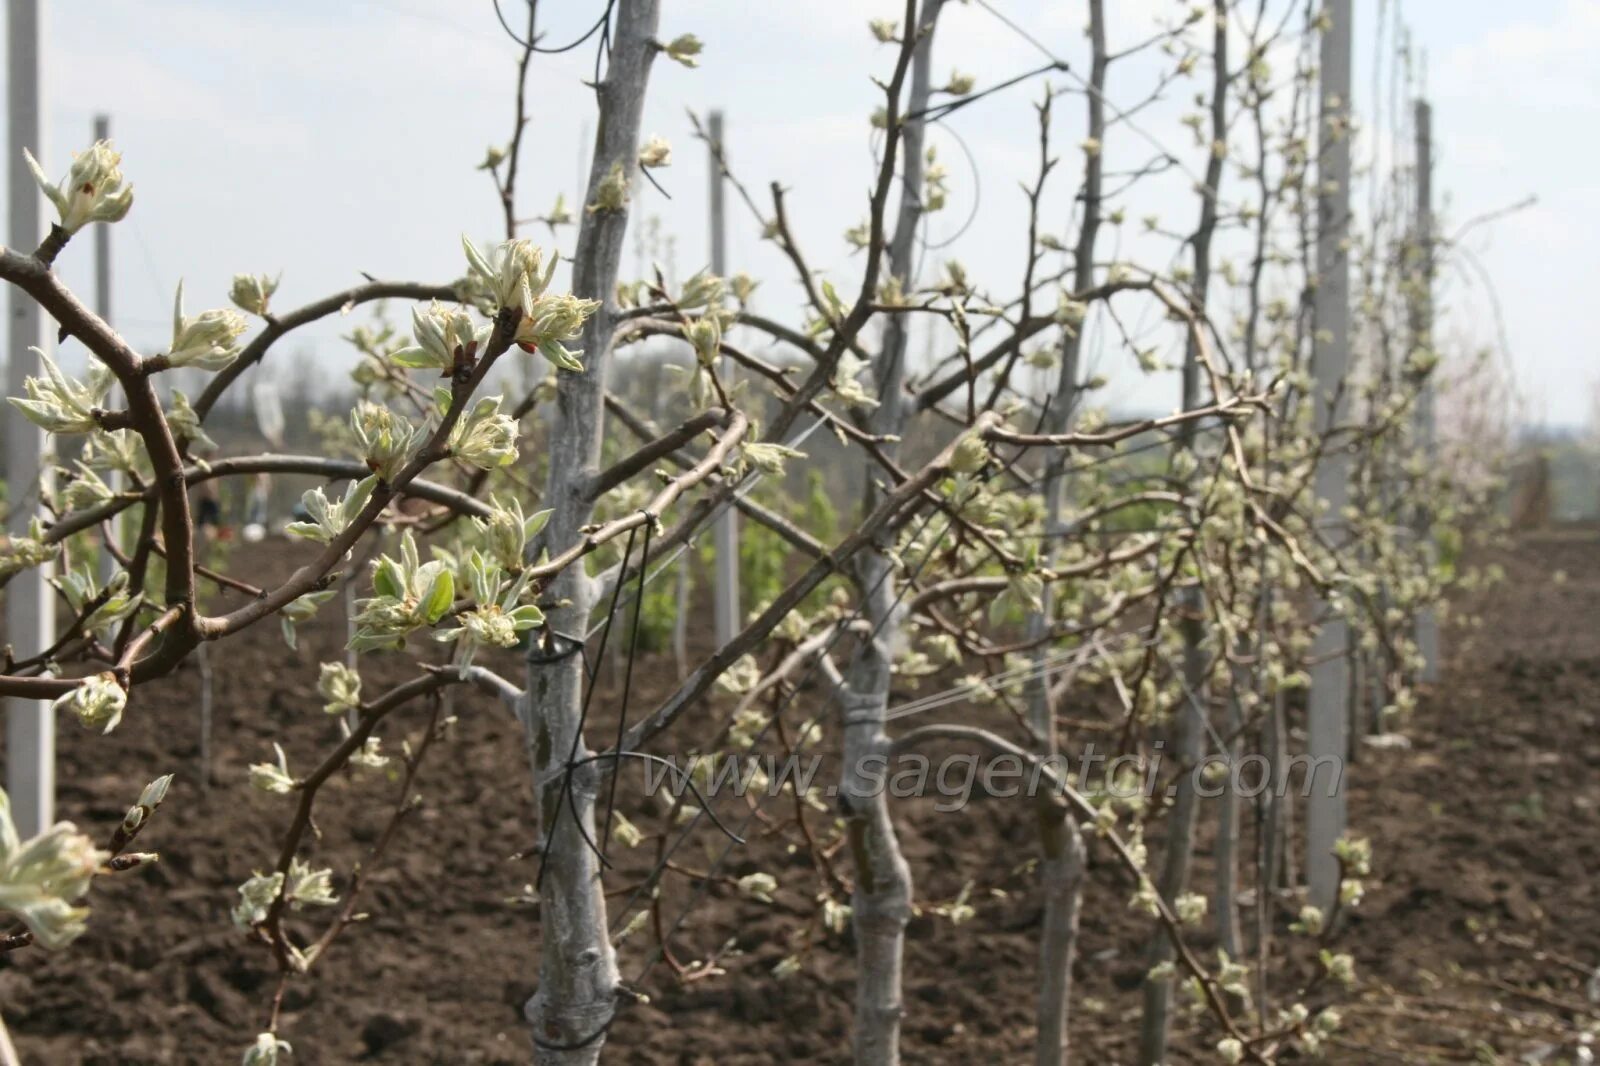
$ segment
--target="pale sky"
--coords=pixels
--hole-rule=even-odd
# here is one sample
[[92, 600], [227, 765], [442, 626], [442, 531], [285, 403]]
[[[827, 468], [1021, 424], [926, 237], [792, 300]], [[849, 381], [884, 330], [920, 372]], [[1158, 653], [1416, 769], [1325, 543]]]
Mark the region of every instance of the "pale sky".
[[[233, 272], [284, 272], [276, 305], [287, 308], [359, 281], [362, 270], [384, 278], [442, 282], [463, 272], [459, 233], [490, 241], [500, 234], [499, 204], [476, 162], [509, 137], [516, 47], [499, 29], [489, 0], [187, 0], [45, 0], [46, 170], [58, 176], [89, 138], [94, 113], [105, 111], [137, 196], [129, 218], [115, 227], [114, 323], [147, 352], [165, 345], [173, 287], [184, 278], [191, 311], [224, 303]], [[1585, 424], [1600, 380], [1600, 321], [1590, 312], [1600, 256], [1600, 4], [1592, 0], [1357, 0], [1356, 110], [1371, 128], [1373, 58], [1379, 21], [1392, 26], [1397, 6], [1427, 58], [1443, 231], [1537, 193], [1538, 206], [1474, 231], [1465, 243], [1495, 283], [1519, 383], [1535, 422]], [[858, 268], [841, 234], [863, 217], [872, 164], [868, 117], [880, 98], [868, 75], [887, 76], [894, 56], [867, 33], [867, 18], [900, 14], [895, 0], [664, 0], [662, 39], [693, 31], [706, 42], [700, 70], [657, 61], [644, 128], [674, 144], [675, 164], [658, 175], [673, 199], [640, 190], [634, 220], [660, 215], [681, 279], [706, 263], [706, 162], [684, 112], [724, 108], [733, 167], [767, 209], [769, 182], [785, 183], [801, 243], [816, 266], [846, 279]], [[1038, 79], [978, 102], [948, 123], [977, 159], [984, 176], [974, 225], [925, 264], [925, 277], [950, 253], [996, 292], [1014, 291], [1021, 274], [1024, 208], [1017, 181], [1031, 180], [1037, 156]], [[577, 201], [581, 138], [593, 128], [593, 96], [582, 84], [594, 57], [591, 47], [535, 60], [520, 205], [527, 216], [544, 212], [560, 191]], [[1044, 56], [979, 5], [950, 4], [936, 42], [936, 76], [958, 67], [986, 87], [1038, 66]], [[1084, 4], [1067, 0], [992, 0], [992, 4], [1075, 68], [1087, 69]], [[787, 268], [737, 203], [731, 207], [730, 265], [767, 280], [756, 301], [767, 313], [799, 319]], [[1045, 225], [1067, 240], [1083, 127], [1081, 96], [1058, 99], [1052, 141], [1062, 160], [1046, 200]], [[1476, 271], [1459, 259], [1442, 270], [1439, 295], [1454, 334], [1491, 344], [1496, 327]], [[1153, 212], [1174, 230], [1190, 230], [1197, 205], [1181, 172], [1134, 190], [1124, 202], [1131, 221]], [[1138, 115], [1145, 136], [1171, 146], [1195, 174], [1206, 157], [1177, 121], [1203, 83], [1178, 84], [1166, 102]], [[973, 175], [952, 133], [931, 135], [951, 173], [951, 205], [931, 226], [935, 242], [954, 234], [973, 207]], [[1104, 354], [1111, 404], [1171, 407], [1176, 385], [1143, 377], [1113, 349]], [[1112, 49], [1141, 38], [1182, 5], [1168, 0], [1113, 0]], [[545, 1], [548, 41], [564, 41], [601, 11], [600, 0]], [[1137, 59], [1113, 68], [1107, 96], [1125, 106], [1143, 100], [1156, 66]], [[293, 339], [333, 370], [346, 364], [336, 321]], [[1108, 167], [1135, 165], [1153, 153], [1149, 141], [1121, 126], [1107, 138]], [[88, 297], [91, 241], [66, 251], [59, 268]], [[1165, 261], [1172, 247], [1141, 242], [1130, 220], [1122, 256]], [[1230, 169], [1223, 198], [1246, 191]]]

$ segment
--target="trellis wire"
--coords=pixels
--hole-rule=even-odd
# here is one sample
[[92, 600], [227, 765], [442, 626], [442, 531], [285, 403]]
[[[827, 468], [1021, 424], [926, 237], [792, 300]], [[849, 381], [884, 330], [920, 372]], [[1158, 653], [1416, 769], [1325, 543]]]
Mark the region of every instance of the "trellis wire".
[[[756, 469], [746, 473], [730, 496], [713, 508], [704, 521], [708, 524], [728, 507], [735, 506], [737, 501], [745, 498], [766, 475]], [[642, 598], [644, 587], [668, 570], [679, 557], [690, 548], [690, 540], [686, 541], [671, 551], [655, 570], [642, 578], [632, 600], [624, 601], [623, 606], [628, 606]], [[790, 448], [797, 448], [825, 423], [825, 419], [819, 417], [803, 430], [791, 437], [784, 446]], [[585, 642], [609, 622], [610, 614], [599, 620], [584, 635]], [[620, 588], [626, 567], [626, 559], [619, 568], [618, 584]], [[641, 574], [647, 568], [648, 552], [641, 557]]]
[[[867, 600], [895, 570], [891, 567], [886, 569], [863, 595], [849, 618], [838, 625], [828, 644], [819, 650], [798, 682], [794, 684], [752, 741], [758, 745], [784, 713], [837, 642], [861, 616]], [[664, 955], [666, 942], [700, 903], [715, 877], [732, 853], [734, 845], [730, 843], [719, 855], [697, 887], [689, 902], [662, 935], [647, 964], [633, 983], [640, 984]], [[706, 808], [702, 806], [645, 880], [628, 899], [621, 911], [621, 916], [626, 916], [646, 889], [652, 886], [674, 854], [687, 840], [706, 813]], [[852, 664], [876, 638], [880, 630], [893, 618], [895, 610], [931, 556], [925, 556], [902, 586], [889, 610], [857, 646]], [[740, 836], [759, 812], [767, 797], [758, 797], [754, 806], [739, 825]], [[927, 512], [913, 537], [918, 540], [939, 510]], [[798, 738], [796, 753], [809, 742], [808, 733]], [[955, 520], [948, 517], [942, 535], [953, 526]]]

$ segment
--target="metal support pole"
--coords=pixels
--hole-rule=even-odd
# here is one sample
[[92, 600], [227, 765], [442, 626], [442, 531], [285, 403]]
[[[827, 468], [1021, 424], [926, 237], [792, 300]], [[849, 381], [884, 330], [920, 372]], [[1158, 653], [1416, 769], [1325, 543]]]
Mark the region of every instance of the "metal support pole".
[[[112, 318], [111, 261], [111, 225], [94, 225], [95, 298], [94, 307], [96, 314], [109, 324]], [[119, 568], [112, 553], [103, 547], [98, 560], [97, 573], [102, 584], [111, 580]], [[107, 519], [103, 526], [106, 537], [121, 546], [124, 515], [120, 513]], [[110, 140], [110, 119], [107, 114], [95, 115], [93, 126], [93, 141]], [[103, 476], [114, 492], [121, 489], [122, 474], [112, 469]]]
[[[8, 246], [29, 251], [37, 247], [45, 234], [41, 194], [23, 157], [24, 146], [49, 166], [42, 142], [40, 56], [42, 36], [38, 0], [8, 0], [7, 26], [8, 176]], [[48, 700], [5, 699], [7, 751], [5, 785], [18, 831], [25, 837], [36, 834], [54, 821], [54, 713]], [[11, 411], [4, 419], [7, 533], [24, 536], [38, 508], [41, 489], [48, 489], [50, 444], [42, 429]], [[46, 648], [54, 630], [54, 598], [47, 580], [54, 570], [49, 564], [16, 575], [4, 589], [7, 640], [18, 659], [37, 655]], [[44, 350], [49, 343], [41, 308], [18, 287], [9, 288], [6, 394], [24, 395], [24, 379], [39, 368], [30, 347]]]
[[[715, 521], [714, 532], [715, 567], [713, 584], [715, 641], [719, 647], [731, 641], [741, 628], [738, 514], [735, 508], [727, 507]], [[708, 155], [710, 190], [710, 252], [712, 273], [720, 277], [726, 274], [725, 177], [720, 157], [724, 151], [723, 116], [721, 111], [711, 111], [708, 121], [710, 143]], [[731, 381], [732, 362], [724, 358], [718, 372]]]
[[[1320, 434], [1346, 421], [1346, 380], [1349, 364], [1349, 289], [1351, 62], [1353, 33], [1351, 0], [1329, 0], [1326, 10], [1330, 23], [1320, 39], [1321, 94], [1318, 137], [1318, 211], [1313, 356], [1315, 424]], [[1345, 831], [1347, 815], [1343, 776], [1348, 749], [1350, 682], [1348, 624], [1324, 603], [1318, 606], [1326, 616], [1313, 643], [1307, 747], [1312, 761], [1308, 785], [1306, 869], [1311, 903], [1326, 910], [1335, 902], [1340, 869], [1332, 848]], [[1340, 514], [1348, 499], [1349, 458], [1344, 450], [1334, 447], [1324, 453], [1314, 479], [1315, 496], [1327, 505], [1321, 521], [1335, 543], [1340, 539], [1343, 524]]]
[[[1415, 102], [1416, 204], [1417, 293], [1414, 299], [1413, 344], [1419, 348], [1432, 349], [1434, 253], [1433, 241], [1431, 104], [1420, 99]], [[1439, 679], [1440, 637], [1437, 616], [1430, 605], [1419, 612], [1416, 622], [1416, 640], [1423, 662], [1420, 679], [1431, 684]], [[1416, 408], [1416, 441], [1432, 466], [1436, 460], [1434, 370], [1421, 385]], [[1424, 557], [1430, 565], [1436, 562], [1431, 526], [1431, 514], [1424, 511], [1417, 516], [1417, 534]]]

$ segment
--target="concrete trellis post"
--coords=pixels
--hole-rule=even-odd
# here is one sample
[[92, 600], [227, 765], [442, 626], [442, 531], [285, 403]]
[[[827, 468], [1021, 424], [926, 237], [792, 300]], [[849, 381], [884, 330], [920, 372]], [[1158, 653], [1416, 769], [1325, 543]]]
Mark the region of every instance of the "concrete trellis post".
[[[94, 306], [96, 314], [109, 323], [111, 319], [112, 296], [111, 291], [111, 225], [94, 226], [95, 299]], [[97, 574], [102, 583], [111, 580], [119, 569], [112, 552], [103, 549], [99, 556]], [[110, 119], [108, 115], [95, 115], [93, 126], [93, 139], [97, 141], [110, 139]], [[120, 513], [110, 517], [105, 524], [106, 535], [119, 545], [123, 524], [123, 517]], [[122, 474], [112, 469], [103, 475], [107, 483], [114, 491], [121, 488]]]
[[[1319, 434], [1345, 421], [1345, 382], [1349, 361], [1350, 106], [1352, 33], [1352, 0], [1330, 0], [1325, 11], [1328, 22], [1321, 35], [1316, 258], [1313, 355], [1315, 423]], [[1327, 910], [1338, 892], [1339, 866], [1332, 849], [1346, 828], [1346, 800], [1343, 790], [1343, 774], [1348, 745], [1349, 692], [1348, 625], [1341, 617], [1329, 616], [1318, 631], [1313, 646], [1307, 747], [1313, 762], [1307, 789], [1307, 873], [1311, 903]], [[1348, 457], [1337, 447], [1324, 453], [1314, 480], [1315, 496], [1328, 505], [1324, 523], [1336, 529], [1348, 496]]]
[[[41, 20], [37, 0], [9, 0], [7, 21], [8, 179], [8, 245], [31, 252], [44, 236], [43, 199], [23, 157], [24, 146], [43, 161], [40, 85]], [[54, 713], [48, 700], [6, 699], [7, 757], [5, 783], [18, 829], [25, 838], [40, 831], [54, 821]], [[11, 413], [4, 420], [7, 534], [26, 534], [42, 490], [49, 487], [45, 461], [51, 450], [45, 432], [28, 420]], [[49, 564], [17, 574], [5, 588], [6, 638], [18, 659], [34, 655], [45, 649], [54, 631], [54, 597], [47, 581], [54, 569]], [[40, 306], [20, 288], [12, 286], [9, 294], [6, 394], [23, 395], [23, 381], [37, 366], [30, 348], [45, 349], [49, 342]]]
[[[713, 580], [714, 626], [716, 643], [721, 646], [732, 640], [741, 627], [740, 569], [738, 516], [736, 508], [727, 507], [715, 521], [714, 532], [715, 567]], [[709, 215], [710, 219], [710, 270], [720, 278], [726, 274], [725, 177], [721, 161], [725, 149], [723, 115], [721, 111], [712, 111], [708, 118]], [[731, 361], [724, 357], [718, 372], [726, 377], [734, 369]]]
[[[1418, 290], [1413, 299], [1412, 344], [1418, 347], [1431, 347], [1433, 323], [1432, 285], [1434, 273], [1432, 198], [1432, 163], [1431, 104], [1420, 99], [1415, 102], [1416, 202], [1415, 241], [1418, 260], [1416, 266]], [[1421, 680], [1435, 683], [1439, 677], [1440, 637], [1436, 615], [1431, 607], [1424, 607], [1417, 616], [1415, 637], [1423, 662]], [[1416, 433], [1419, 445], [1432, 461], [1435, 454], [1434, 381], [1430, 372], [1418, 395], [1416, 411]], [[1431, 516], [1424, 511], [1416, 516], [1420, 548], [1431, 563], [1435, 558], [1429, 527]]]

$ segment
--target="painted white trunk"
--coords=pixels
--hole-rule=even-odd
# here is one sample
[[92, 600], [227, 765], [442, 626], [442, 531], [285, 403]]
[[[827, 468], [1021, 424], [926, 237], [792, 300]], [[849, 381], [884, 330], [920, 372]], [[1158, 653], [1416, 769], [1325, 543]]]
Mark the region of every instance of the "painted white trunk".
[[[594, 763], [573, 774], [571, 792], [564, 795], [568, 757], [584, 758], [590, 752], [579, 733], [584, 684], [582, 657], [574, 654], [546, 663], [535, 646], [529, 657], [527, 687], [530, 712], [526, 725], [544, 848], [540, 914], [541, 958], [538, 990], [525, 1006], [539, 1066], [588, 1066], [598, 1061], [606, 1029], [615, 1013], [619, 977], [611, 944], [598, 861], [583, 837], [594, 838], [594, 801], [602, 768]], [[599, 467], [605, 385], [616, 318], [615, 290], [628, 217], [626, 209], [583, 213], [574, 256], [572, 290], [575, 295], [603, 301], [582, 334], [584, 371], [560, 374], [550, 448], [550, 475], [545, 505], [553, 509], [542, 543], [565, 546], [578, 540], [593, 511], [585, 487]], [[627, 0], [615, 9], [610, 67], [598, 89], [600, 119], [585, 203], [594, 203], [596, 188], [616, 164], [636, 183], [639, 130], [659, 19], [658, 0]], [[549, 599], [569, 602], [548, 612], [552, 630], [582, 637], [594, 602], [594, 584], [580, 563], [560, 574], [548, 589]]]
[[[1173, 765], [1182, 769], [1176, 782], [1176, 797], [1168, 822], [1165, 857], [1157, 888], [1169, 907], [1187, 888], [1199, 807], [1195, 774], [1189, 771], [1202, 757], [1207, 729], [1207, 657], [1201, 646], [1205, 633], [1205, 606], [1200, 589], [1188, 588], [1179, 593], [1177, 608], [1184, 645], [1182, 670], [1185, 695], [1175, 713]], [[1200, 219], [1192, 239], [1194, 254], [1194, 280], [1190, 300], [1194, 315], [1206, 317], [1211, 261], [1211, 243], [1218, 220], [1218, 202], [1223, 172], [1223, 159], [1213, 153], [1209, 158], [1201, 198]], [[1139, 1058], [1140, 1066], [1157, 1066], [1165, 1060], [1169, 1031], [1173, 980], [1146, 981]], [[1226, 0], [1214, 0], [1213, 73], [1210, 114], [1214, 141], [1227, 139], [1226, 107], [1228, 75]], [[1182, 407], [1187, 411], [1201, 405], [1201, 356], [1194, 336], [1189, 337], [1183, 369]], [[1149, 961], [1152, 967], [1173, 958], [1173, 947], [1165, 929], [1155, 931]], [[1179, 433], [1178, 450], [1193, 451], [1195, 424], [1187, 423]]]
[[[1064, 1066], [1068, 1059], [1071, 983], [1085, 867], [1085, 846], [1074, 815], [1041, 802], [1038, 813], [1043, 855], [1039, 870], [1042, 901], [1035, 1055], [1036, 1066]], [[1074, 250], [1073, 289], [1081, 292], [1093, 284], [1094, 255], [1101, 218], [1103, 152], [1085, 153], [1082, 224]], [[1091, 54], [1090, 90], [1086, 94], [1088, 138], [1103, 142], [1105, 127], [1104, 89], [1108, 64], [1102, 0], [1089, 0]], [[1057, 390], [1046, 415], [1044, 431], [1055, 434], [1069, 432], [1077, 399], [1082, 324], [1062, 344]], [[1044, 482], [1046, 542], [1041, 557], [1046, 565], [1052, 564], [1066, 527], [1063, 519], [1066, 495], [1066, 449], [1050, 449], [1045, 456]], [[1058, 753], [1058, 739], [1048, 673], [1042, 673], [1027, 687], [1028, 715], [1037, 753], [1046, 761]], [[1037, 640], [1050, 631], [1054, 587], [1046, 583], [1041, 610], [1028, 618], [1027, 636]], [[1038, 665], [1050, 651], [1048, 643], [1034, 653]]]
[[1086, 847], [1074, 816], [1041, 803], [1039, 815], [1044, 854], [1040, 867], [1040, 881], [1044, 905], [1040, 943], [1040, 982], [1037, 1003], [1038, 1032], [1035, 1059], [1037, 1066], [1060, 1066], [1068, 1060], [1072, 972], [1086, 864]]
[[[856, 884], [852, 903], [858, 967], [853, 1043], [856, 1066], [898, 1066], [901, 1017], [904, 932], [913, 899], [911, 872], [901, 852], [885, 791], [871, 780], [875, 759], [885, 754], [888, 742], [884, 729], [892, 679], [892, 654], [903, 638], [890, 540], [884, 539], [863, 550], [856, 575], [872, 637], [856, 656], [838, 696], [844, 728], [840, 792], [855, 869]], [[913, 284], [914, 238], [922, 216], [924, 121], [906, 121], [901, 148], [901, 196], [889, 254], [889, 271], [909, 292]], [[906, 420], [903, 386], [909, 335], [904, 316], [889, 316], [874, 373], [880, 404], [871, 417], [873, 432], [900, 436]], [[906, 115], [924, 112], [930, 97], [933, 32], [944, 0], [924, 0], [917, 26], [906, 31], [920, 33], [913, 57]], [[873, 507], [872, 469], [866, 470], [866, 509]]]
[[861, 581], [868, 590], [865, 617], [876, 635], [853, 662], [840, 695], [843, 735], [843, 770], [839, 795], [855, 867], [855, 889], [852, 901], [858, 968], [853, 1047], [856, 1066], [895, 1066], [899, 1061], [899, 1037], [902, 1015], [902, 964], [905, 926], [911, 914], [912, 880], [892, 823], [887, 792], [872, 775], [887, 750], [885, 724], [891, 675], [889, 631], [897, 626], [889, 620], [894, 582], [886, 577], [891, 565], [885, 554], [875, 551], [861, 559]]
[[[1176, 779], [1176, 796], [1167, 820], [1167, 840], [1163, 866], [1156, 883], [1160, 893], [1169, 905], [1186, 890], [1198, 811], [1195, 774], [1183, 771]], [[1144, 985], [1144, 1013], [1141, 1027], [1139, 1063], [1143, 1066], [1158, 1066], [1165, 1061], [1171, 1016], [1172, 980], [1147, 980]], [[1173, 767], [1195, 766], [1203, 751], [1205, 727], [1200, 717], [1203, 705], [1195, 706], [1185, 698], [1174, 714], [1174, 748], [1168, 757]], [[1180, 599], [1180, 610], [1187, 616], [1182, 624], [1185, 640], [1183, 671], [1192, 692], [1200, 694], [1193, 681], [1203, 676], [1204, 657], [1199, 645], [1202, 630], [1196, 616], [1200, 608], [1198, 592], [1188, 589]], [[1164, 928], [1155, 931], [1147, 963], [1152, 967], [1173, 959], [1173, 946]]]

